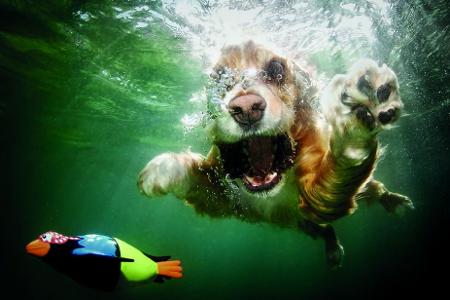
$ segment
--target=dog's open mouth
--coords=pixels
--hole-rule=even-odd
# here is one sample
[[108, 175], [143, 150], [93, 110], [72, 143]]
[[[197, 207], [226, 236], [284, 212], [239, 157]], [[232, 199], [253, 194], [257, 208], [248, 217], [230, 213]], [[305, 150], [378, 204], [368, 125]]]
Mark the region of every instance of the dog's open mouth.
[[271, 189], [279, 183], [285, 170], [293, 165], [295, 154], [294, 146], [287, 134], [273, 136], [256, 136], [248, 138], [232, 144], [218, 144], [221, 153], [221, 157], [225, 171], [232, 179], [237, 178], [241, 178], [244, 184], [249, 191], [254, 192], [262, 191]]

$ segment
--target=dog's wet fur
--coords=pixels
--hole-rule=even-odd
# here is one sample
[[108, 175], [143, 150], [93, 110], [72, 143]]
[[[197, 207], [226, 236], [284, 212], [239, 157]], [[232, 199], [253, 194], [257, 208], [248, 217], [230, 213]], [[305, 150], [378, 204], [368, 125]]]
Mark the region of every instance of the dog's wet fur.
[[[379, 66], [371, 60], [362, 60], [354, 64], [346, 75], [336, 75], [322, 92], [319, 97], [311, 76], [294, 62], [275, 54], [262, 46], [250, 41], [244, 44], [225, 47], [219, 60], [211, 73], [211, 81], [208, 87], [208, 109], [210, 116], [207, 132], [213, 146], [206, 157], [189, 151], [182, 153], [164, 153], [152, 159], [140, 173], [138, 185], [142, 193], [151, 197], [172, 193], [191, 204], [197, 212], [215, 217], [233, 216], [250, 222], [268, 222], [279, 226], [297, 228], [314, 237], [324, 238], [327, 261], [331, 267], [340, 266], [344, 253], [331, 223], [339, 218], [354, 213], [359, 201], [378, 202], [390, 213], [399, 213], [414, 206], [406, 196], [390, 192], [372, 176], [380, 153], [380, 148], [376, 137], [379, 132], [390, 127], [400, 116], [402, 106], [396, 74], [385, 65]], [[313, 105], [320, 98], [321, 112]]]

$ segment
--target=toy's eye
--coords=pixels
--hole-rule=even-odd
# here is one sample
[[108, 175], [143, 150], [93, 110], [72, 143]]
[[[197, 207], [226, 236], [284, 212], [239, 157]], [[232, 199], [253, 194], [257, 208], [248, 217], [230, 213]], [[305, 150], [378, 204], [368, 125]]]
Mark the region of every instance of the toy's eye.
[[45, 235], [44, 233], [41, 237], [41, 239], [45, 242], [50, 242], [52, 237], [52, 235], [47, 233]]

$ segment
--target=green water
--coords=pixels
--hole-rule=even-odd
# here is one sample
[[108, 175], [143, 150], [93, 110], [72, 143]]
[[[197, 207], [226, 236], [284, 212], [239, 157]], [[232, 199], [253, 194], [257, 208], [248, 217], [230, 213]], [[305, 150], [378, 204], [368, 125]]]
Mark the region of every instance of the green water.
[[[182, 11], [174, 9], [176, 1], [0, 1], [0, 110], [2, 153], [2, 241], [1, 253], [2, 290], [30, 299], [321, 299], [384, 298], [393, 294], [413, 295], [445, 289], [445, 277], [435, 277], [435, 269], [448, 270], [447, 250], [441, 245], [449, 238], [447, 222], [450, 216], [448, 201], [450, 94], [449, 80], [450, 10], [446, 1], [369, 1], [348, 1], [340, 5], [332, 1], [291, 2], [267, 1], [191, 2], [200, 18], [190, 18]], [[137, 175], [149, 159], [162, 152], [191, 149], [205, 154], [209, 147], [200, 125], [188, 131], [184, 117], [206, 110], [203, 101], [188, 101], [205, 85], [207, 65], [202, 47], [222, 34], [217, 26], [207, 32], [217, 10], [224, 9], [229, 12], [245, 13], [259, 7], [258, 27], [247, 24], [249, 31], [270, 26], [262, 35], [290, 50], [302, 47], [324, 80], [336, 73], [343, 72], [353, 59], [364, 56], [386, 62], [398, 73], [406, 114], [395, 129], [382, 133], [381, 142], [388, 147], [375, 175], [394, 191], [409, 195], [417, 209], [400, 218], [387, 215], [380, 206], [363, 206], [353, 215], [334, 224], [346, 251], [342, 269], [331, 271], [326, 267], [322, 241], [314, 240], [300, 233], [263, 224], [249, 224], [231, 219], [212, 219], [199, 215], [171, 195], [151, 200], [139, 195], [136, 186]], [[109, 294], [82, 287], [38, 260], [25, 254], [24, 245], [48, 229], [67, 234], [101, 233], [118, 237], [154, 255], [171, 255], [182, 260], [186, 277], [159, 285], [151, 284], [121, 289]], [[368, 37], [359, 31], [364, 24], [342, 29], [346, 17], [363, 16], [370, 20]]]

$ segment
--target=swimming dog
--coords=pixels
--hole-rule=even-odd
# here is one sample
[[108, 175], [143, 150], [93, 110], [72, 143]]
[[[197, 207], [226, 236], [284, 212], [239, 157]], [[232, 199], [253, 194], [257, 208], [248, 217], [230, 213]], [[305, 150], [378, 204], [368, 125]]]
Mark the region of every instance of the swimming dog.
[[139, 190], [150, 198], [171, 193], [191, 204], [197, 212], [215, 217], [233, 216], [250, 222], [267, 222], [285, 227], [297, 228], [312, 236], [324, 238], [327, 261], [332, 267], [340, 266], [344, 252], [331, 223], [336, 220], [354, 212], [359, 201], [365, 200], [382, 204], [387, 211], [394, 213], [413, 208], [413, 204], [408, 197], [388, 191], [382, 183], [375, 180], [373, 174], [381, 151], [377, 138], [378, 133], [390, 127], [400, 116], [403, 105], [400, 97], [398, 80], [394, 72], [385, 65], [380, 66], [371, 60], [362, 60], [353, 65], [346, 74], [336, 75], [319, 95], [310, 74], [292, 61], [276, 54], [262, 46], [250, 41], [243, 44], [225, 47], [210, 76], [211, 81], [207, 89], [209, 121], [206, 132], [213, 146], [206, 156], [188, 151], [183, 153], [164, 153], [152, 159], [140, 173], [138, 182]]

